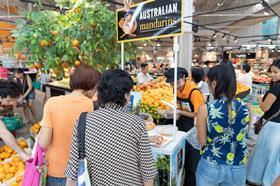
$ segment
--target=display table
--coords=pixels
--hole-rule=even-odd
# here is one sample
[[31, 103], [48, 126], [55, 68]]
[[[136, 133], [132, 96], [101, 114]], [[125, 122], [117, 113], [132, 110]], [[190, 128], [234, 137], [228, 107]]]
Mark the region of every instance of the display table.
[[63, 85], [56, 82], [51, 82], [46, 85], [46, 94], [47, 98], [48, 98], [56, 96], [65, 95], [70, 93], [71, 91], [69, 87], [70, 86]]
[[161, 148], [152, 147], [153, 156], [156, 162], [156, 165], [158, 169], [158, 178], [157, 176], [156, 181], [155, 185], [165, 185], [180, 186], [182, 185], [184, 169], [185, 159], [184, 160], [185, 154], [185, 141], [186, 134], [185, 132], [177, 131], [175, 136], [174, 136], [172, 141], [168, 144], [165, 147]]

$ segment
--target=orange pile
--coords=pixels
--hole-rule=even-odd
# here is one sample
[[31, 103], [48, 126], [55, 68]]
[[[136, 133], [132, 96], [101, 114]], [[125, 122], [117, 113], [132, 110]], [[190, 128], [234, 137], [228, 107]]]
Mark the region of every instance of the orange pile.
[[[1, 162], [7, 159], [16, 154], [16, 152], [9, 147], [10, 146], [5, 145], [4, 146], [0, 148], [0, 162]], [[18, 145], [23, 149], [28, 148], [28, 146], [26, 142], [22, 139], [20, 140], [18, 140]]]
[[236, 94], [240, 94], [241, 93], [249, 90], [250, 88], [242, 84], [238, 83], [237, 84], [237, 89]]
[[[12, 162], [8, 162], [1, 164], [0, 165], [0, 179], [1, 183], [4, 183], [14, 177], [18, 175], [19, 175], [24, 172], [25, 168], [25, 162], [23, 161], [18, 157], [14, 157], [11, 161]], [[22, 177], [18, 176], [20, 177], [17, 177], [17, 185], [21, 185]]]
[[137, 86], [136, 89], [136, 91], [138, 91], [142, 93], [142, 98], [141, 102], [142, 104], [151, 106], [161, 110], [167, 110], [170, 108], [161, 102], [163, 100], [167, 102], [172, 103], [174, 98], [173, 89], [173, 87], [169, 85], [164, 82], [165, 81], [164, 78], [160, 78], [150, 83], [145, 84]]
[[31, 128], [32, 132], [36, 133], [37, 135], [41, 127], [39, 123], [35, 123]]

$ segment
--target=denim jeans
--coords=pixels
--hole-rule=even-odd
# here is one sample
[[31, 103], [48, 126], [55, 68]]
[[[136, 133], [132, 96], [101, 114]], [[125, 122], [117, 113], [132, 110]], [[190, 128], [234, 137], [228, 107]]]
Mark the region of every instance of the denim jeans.
[[50, 186], [65, 186], [66, 184], [66, 178], [58, 178], [50, 176], [47, 176], [47, 184], [45, 185]]
[[246, 181], [246, 167], [244, 166], [238, 166], [218, 165], [214, 164], [208, 161], [203, 158], [201, 158], [200, 162], [199, 162], [196, 174], [196, 182], [197, 186], [244, 186]]

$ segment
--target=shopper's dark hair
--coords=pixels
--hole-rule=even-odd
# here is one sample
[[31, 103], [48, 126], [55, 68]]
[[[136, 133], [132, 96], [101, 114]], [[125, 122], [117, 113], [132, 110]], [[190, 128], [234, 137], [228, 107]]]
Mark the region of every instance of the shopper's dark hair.
[[20, 96], [21, 92], [18, 84], [12, 81], [4, 80], [0, 80], [0, 97], [3, 98], [7, 98], [9, 96], [13, 98], [18, 98]]
[[70, 86], [71, 90], [79, 90], [79, 89], [87, 91], [95, 88], [98, 82], [101, 75], [99, 72], [89, 65], [83, 64], [78, 68], [76, 69], [74, 73], [70, 76]]
[[18, 69], [15, 69], [14, 73], [19, 73], [24, 74], [24, 72], [25, 70], [21, 68], [16, 68]]
[[127, 101], [124, 95], [130, 92], [133, 86], [133, 81], [129, 74], [125, 71], [117, 69], [118, 70], [109, 70], [105, 72], [104, 73], [101, 77], [97, 88], [98, 92], [98, 100], [100, 105], [104, 105], [107, 103], [114, 103], [123, 106], [127, 103]]
[[203, 68], [199, 66], [194, 66], [196, 67], [192, 67], [191, 72], [192, 79], [195, 83], [199, 83], [200, 81], [204, 81], [205, 79], [205, 74]]
[[222, 96], [225, 96], [227, 99], [229, 103], [231, 103], [235, 96], [237, 87], [236, 82], [236, 75], [232, 64], [231, 63], [231, 62], [223, 60], [219, 65], [218, 65], [210, 69], [208, 75], [208, 81], [210, 85], [213, 81], [216, 81], [216, 86], [214, 92], [214, 98], [217, 99]]
[[242, 65], [242, 69], [247, 73], [249, 73], [251, 69], [250, 65], [247, 63], [243, 63]]
[[272, 67], [273, 66], [278, 68], [279, 70], [280, 68], [280, 59], [276, 60], [275, 60], [271, 66]]
[[148, 66], [148, 64], [144, 63], [143, 63], [139, 66], [142, 68], [144, 68]]

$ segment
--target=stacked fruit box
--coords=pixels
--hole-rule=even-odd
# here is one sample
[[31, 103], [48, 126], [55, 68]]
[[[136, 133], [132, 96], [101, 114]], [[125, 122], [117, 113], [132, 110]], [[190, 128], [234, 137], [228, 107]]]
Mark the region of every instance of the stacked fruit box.
[[[20, 158], [16, 153], [16, 152], [6, 145], [5, 145], [0, 148], [0, 186], [20, 186], [22, 181], [22, 177], [24, 173], [25, 169], [25, 162], [22, 160]], [[26, 151], [30, 151], [30, 149], [27, 143], [24, 138], [19, 138], [17, 141], [19, 146]]]

